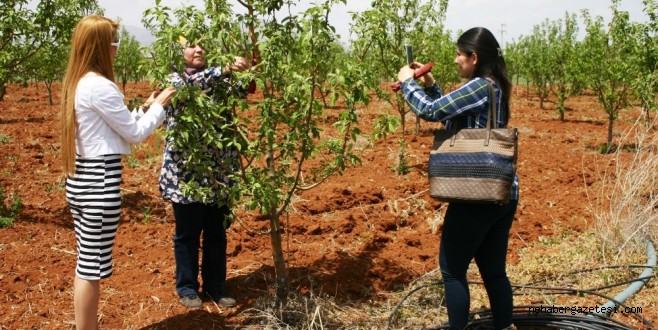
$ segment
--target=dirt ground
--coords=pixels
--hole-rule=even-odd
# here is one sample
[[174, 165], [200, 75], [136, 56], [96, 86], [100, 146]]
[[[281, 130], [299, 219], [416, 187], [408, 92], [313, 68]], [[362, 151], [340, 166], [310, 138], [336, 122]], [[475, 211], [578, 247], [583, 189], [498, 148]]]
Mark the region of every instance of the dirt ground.
[[[290, 272], [290, 289], [302, 295], [328, 296], [347, 306], [379, 300], [436, 268], [442, 203], [432, 200], [427, 193], [427, 157], [435, 124], [423, 122], [420, 134], [396, 134], [363, 149], [362, 166], [351, 169], [316, 188], [299, 194], [284, 221], [284, 248]], [[30, 85], [29, 87], [11, 86], [0, 108], [0, 187], [8, 194], [18, 193], [24, 206], [13, 225], [0, 231], [0, 329], [73, 329], [72, 287], [76, 255], [72, 219], [66, 206], [59, 154], [59, 126], [58, 105], [48, 105], [45, 87]], [[114, 249], [114, 276], [101, 282], [100, 327], [111, 329], [197, 329], [236, 328], [261, 300], [271, 298], [274, 284], [270, 239], [266, 233], [268, 222], [238, 210], [239, 221], [228, 230], [228, 288], [238, 301], [238, 307], [221, 310], [208, 301], [201, 310], [189, 311], [179, 304], [174, 288], [173, 217], [171, 207], [160, 198], [157, 185], [161, 159], [161, 136], [154, 135], [124, 160], [123, 211]], [[579, 232], [591, 225], [594, 219], [588, 211], [586, 188], [594, 180], [593, 165], [597, 147], [606, 141], [607, 117], [592, 95], [569, 98], [565, 123], [554, 114], [552, 103], [540, 110], [536, 97], [526, 95], [525, 87], [518, 87], [512, 97], [513, 117], [511, 125], [520, 128], [520, 146], [518, 169], [521, 186], [521, 199], [511, 234], [509, 257], [511, 263], [518, 261], [518, 250], [542, 237], [557, 235], [564, 231]], [[385, 111], [387, 104], [375, 101], [359, 112], [362, 128], [368, 133], [376, 116]], [[406, 139], [406, 158], [412, 172], [405, 175], [395, 174], [400, 138]], [[128, 84], [127, 98], [148, 96], [148, 86]], [[636, 117], [635, 113], [623, 112], [614, 132], [621, 132]], [[328, 130], [336, 115], [328, 110], [325, 121]], [[409, 116], [408, 127], [413, 127], [414, 120]]]

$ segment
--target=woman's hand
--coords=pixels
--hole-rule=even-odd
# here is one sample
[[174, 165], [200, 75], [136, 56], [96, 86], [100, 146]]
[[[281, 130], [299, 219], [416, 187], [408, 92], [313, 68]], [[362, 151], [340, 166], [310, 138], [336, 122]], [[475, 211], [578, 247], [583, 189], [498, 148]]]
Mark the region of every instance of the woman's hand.
[[[425, 64], [417, 62], [410, 63], [411, 64], [400, 69], [398, 76], [398, 81], [402, 82], [411, 77], [414, 77], [414, 73], [416, 69], [420, 68]], [[421, 85], [425, 86], [429, 86], [434, 85], [435, 81], [430, 71], [426, 73], [423, 76], [416, 78], [420, 80]]]
[[250, 62], [245, 59], [246, 58], [240, 57], [236, 57], [234, 62], [232, 64], [228, 65], [224, 68], [224, 74], [228, 74], [232, 72], [239, 72], [244, 71], [250, 68], [251, 66]]
[[[158, 103], [164, 107], [166, 107], [170, 105], [172, 96], [176, 91], [173, 87], [169, 87], [159, 92], [153, 92], [147, 101], [147, 105], [153, 102], [157, 102]], [[151, 101], [150, 103], [148, 102]]]
[[[434, 84], [435, 83], [435, 79], [434, 79], [432, 74], [430, 70], [427, 73], [422, 76], [418, 78], [422, 86], [430, 86]], [[417, 62], [415, 62], [410, 66], [414, 69], [418, 69], [425, 65], [425, 64]]]
[[414, 69], [413, 69], [408, 65], [401, 68], [398, 74], [398, 80], [401, 82], [403, 82], [408, 79], [414, 77]]

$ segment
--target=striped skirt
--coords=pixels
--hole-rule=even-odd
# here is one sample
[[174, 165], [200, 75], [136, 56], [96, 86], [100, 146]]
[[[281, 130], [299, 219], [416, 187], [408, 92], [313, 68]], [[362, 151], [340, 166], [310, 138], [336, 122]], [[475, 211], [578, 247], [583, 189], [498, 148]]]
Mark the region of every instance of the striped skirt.
[[92, 158], [76, 158], [75, 174], [66, 179], [66, 191], [67, 201], [74, 220], [74, 225], [78, 254], [76, 270], [76, 277], [87, 280], [97, 280], [109, 277], [112, 273], [112, 250], [119, 220], [121, 203], [120, 186], [122, 171], [121, 155], [104, 155]]

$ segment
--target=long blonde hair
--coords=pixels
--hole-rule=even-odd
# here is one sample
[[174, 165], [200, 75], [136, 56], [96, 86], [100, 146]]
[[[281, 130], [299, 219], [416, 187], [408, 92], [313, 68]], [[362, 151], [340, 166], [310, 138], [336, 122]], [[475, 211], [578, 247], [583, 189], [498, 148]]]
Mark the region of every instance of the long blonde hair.
[[63, 164], [64, 173], [68, 175], [73, 174], [75, 169], [76, 137], [75, 94], [79, 80], [89, 72], [94, 72], [114, 82], [114, 76], [110, 51], [111, 43], [117, 40], [119, 23], [101, 16], [86, 16], [79, 21], [74, 30], [71, 45], [71, 51], [65, 75], [62, 84], [60, 111], [61, 115], [62, 135], [61, 139]]

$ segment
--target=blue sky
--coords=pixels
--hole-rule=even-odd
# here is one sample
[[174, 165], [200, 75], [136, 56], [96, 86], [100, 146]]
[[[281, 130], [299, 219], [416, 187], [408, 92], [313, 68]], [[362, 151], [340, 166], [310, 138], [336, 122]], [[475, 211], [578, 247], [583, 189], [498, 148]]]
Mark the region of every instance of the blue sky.
[[[579, 14], [581, 9], [588, 9], [593, 16], [602, 16], [607, 22], [611, 16], [610, 1], [604, 0], [466, 0], [457, 1], [450, 0], [448, 6], [446, 21], [446, 27], [452, 31], [463, 30], [476, 26], [483, 26], [491, 30], [497, 37], [502, 44], [518, 39], [521, 35], [529, 35], [532, 31], [533, 27], [546, 19], [553, 20], [561, 19], [565, 12], [575, 13]], [[138, 27], [142, 27], [141, 18], [145, 9], [154, 5], [155, 0], [99, 0], [99, 5], [105, 9], [105, 16], [114, 19], [120, 18], [123, 24], [134, 34]], [[344, 41], [348, 40], [350, 20], [350, 12], [358, 12], [368, 9], [370, 5], [371, 0], [348, 0], [346, 5], [340, 4], [334, 6], [330, 19]], [[632, 21], [646, 21], [647, 17], [643, 12], [642, 0], [621, 0], [620, 9], [629, 11]], [[204, 0], [162, 0], [161, 4], [174, 8], [183, 5], [190, 5], [203, 6]], [[305, 4], [313, 1], [300, 1]], [[242, 8], [237, 4], [236, 10]], [[139, 39], [145, 37], [135, 36]], [[233, 0], [228, 2], [238, 3]]]

